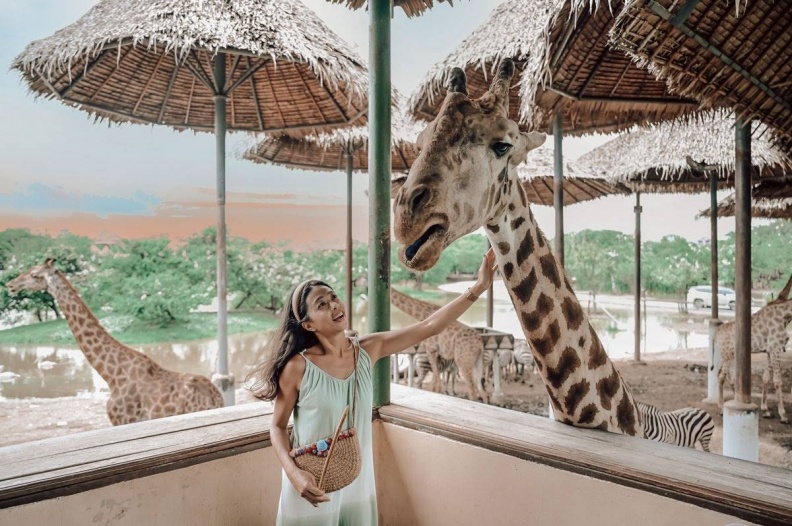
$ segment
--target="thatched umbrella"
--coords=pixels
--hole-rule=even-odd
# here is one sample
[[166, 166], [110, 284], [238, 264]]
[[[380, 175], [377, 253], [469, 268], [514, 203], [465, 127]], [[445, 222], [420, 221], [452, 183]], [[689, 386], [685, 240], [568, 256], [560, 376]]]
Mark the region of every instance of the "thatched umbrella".
[[[752, 188], [752, 217], [759, 217], [773, 219], [779, 218], [784, 219], [792, 219], [792, 174], [788, 180], [767, 181], [762, 182]], [[716, 213], [717, 217], [727, 217], [735, 215], [735, 201], [733, 193], [717, 204]], [[696, 217], [710, 217], [711, 207], [700, 212]]]
[[[576, 160], [577, 166], [587, 174], [623, 184], [635, 191], [657, 193], [700, 193], [710, 190], [709, 173], [713, 173], [717, 179], [719, 188], [734, 186], [735, 170], [735, 141], [734, 122], [727, 110], [715, 110], [700, 113], [686, 120], [662, 123], [623, 134], [605, 144], [590, 151]], [[774, 144], [772, 133], [763, 126], [756, 126], [753, 133], [752, 150], [752, 178], [758, 181], [785, 178], [792, 166], [792, 160]]]
[[[369, 159], [368, 144], [368, 127], [359, 127], [341, 128], [329, 132], [297, 139], [286, 136], [270, 136], [260, 139], [242, 153], [242, 158], [259, 163], [272, 163], [298, 169], [324, 171], [345, 170], [347, 175], [347, 215], [346, 260], [347, 275], [346, 286], [346, 296], [349, 307], [347, 314], [348, 329], [352, 329], [352, 252], [352, 171], [367, 171]], [[391, 167], [394, 172], [407, 172], [418, 154], [414, 144], [420, 130], [404, 111], [396, 111], [392, 131]]]
[[357, 55], [312, 12], [297, 0], [152, 0], [145, 2], [126, 0], [103, 0], [76, 22], [49, 37], [29, 44], [13, 63], [35, 94], [68, 103], [108, 121], [163, 124], [179, 129], [214, 131], [217, 139], [218, 257], [218, 371], [214, 378], [229, 405], [233, 402], [233, 377], [228, 373], [227, 354], [225, 216], [225, 133], [227, 129], [299, 135], [365, 121], [367, 84], [365, 67]]
[[[623, 184], [636, 193], [636, 291], [640, 291], [640, 193], [697, 193], [710, 192], [711, 206], [715, 207], [717, 188], [734, 187], [736, 176], [734, 122], [726, 110], [712, 110], [682, 121], [669, 122], [624, 134], [582, 156], [576, 161], [579, 168], [589, 174]], [[764, 126], [757, 126], [753, 132], [756, 136], [752, 145], [753, 177], [759, 180], [773, 180], [782, 178], [789, 172], [792, 161], [774, 145], [771, 134]], [[718, 321], [717, 281], [717, 222], [714, 216], [711, 223], [712, 320], [710, 326], [711, 341]], [[708, 402], [717, 399], [715, 368], [712, 367], [708, 379]], [[717, 357], [713, 355], [711, 346], [710, 363], [714, 365]], [[636, 320], [639, 307], [636, 296]]]
[[788, 80], [792, 64], [792, 2], [776, 0], [754, 0], [750, 2], [711, 0], [683, 3], [676, 0], [627, 0], [611, 33], [614, 44], [636, 59], [637, 63], [667, 83], [673, 92], [709, 104], [728, 104], [741, 116], [758, 119], [777, 130], [786, 150], [792, 149], [792, 83]]
[[[518, 167], [518, 175], [522, 181], [529, 203], [544, 206], [554, 206], [554, 158], [553, 151], [547, 148], [539, 148], [532, 151], [525, 162]], [[627, 195], [632, 192], [625, 186], [620, 183], [612, 182], [602, 177], [589, 177], [578, 166], [575, 162], [565, 162], [564, 171], [563, 205], [567, 206], [611, 195]]]
[[664, 83], [656, 81], [652, 75], [632, 63], [629, 57], [608, 47], [608, 32], [623, 1], [593, 2], [586, 0], [507, 0], [494, 10], [487, 21], [472, 33], [445, 59], [430, 70], [409, 99], [409, 108], [417, 116], [433, 119], [442, 102], [451, 69], [459, 66], [466, 72], [468, 89], [473, 98], [485, 92], [501, 58], [513, 58], [518, 71], [518, 89], [510, 92], [510, 117], [528, 129], [550, 129], [556, 114], [562, 114], [564, 134], [577, 135], [594, 132], [611, 132], [628, 129], [634, 125], [671, 119], [695, 111], [698, 105], [691, 99], [671, 94]]

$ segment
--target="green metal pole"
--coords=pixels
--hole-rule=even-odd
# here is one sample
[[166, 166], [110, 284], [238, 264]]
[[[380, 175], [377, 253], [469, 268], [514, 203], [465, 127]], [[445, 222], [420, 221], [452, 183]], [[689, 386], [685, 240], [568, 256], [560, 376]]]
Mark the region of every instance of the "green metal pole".
[[[369, 0], [369, 41], [370, 45], [369, 60], [369, 184], [370, 190], [369, 213], [370, 226], [369, 239], [369, 277], [368, 281], [369, 305], [368, 328], [370, 333], [390, 330], [390, 196], [391, 158], [390, 154], [391, 128], [390, 25], [391, 5], [389, 0]], [[390, 404], [390, 381], [389, 377], [390, 359], [378, 361], [374, 368], [374, 407]]]
[[563, 209], [563, 152], [562, 148], [563, 140], [562, 132], [563, 126], [563, 116], [560, 110], [554, 115], [553, 126], [554, 152], [554, 198], [555, 220], [555, 255], [559, 262], [564, 266], [564, 238]]
[[353, 313], [354, 309], [353, 302], [353, 278], [352, 274], [353, 264], [352, 216], [352, 188], [353, 156], [349, 147], [345, 154], [346, 160], [347, 190], [347, 210], [346, 255], [346, 287], [347, 319], [347, 329], [353, 330]]
[[226, 81], [226, 56], [222, 53], [218, 53], [214, 60], [214, 80], [219, 92], [214, 94], [215, 110], [216, 163], [216, 183], [218, 215], [216, 242], [217, 263], [218, 333], [217, 369], [211, 380], [219, 389], [223, 397], [225, 406], [234, 405], [234, 377], [229, 373], [228, 364], [227, 311], [227, 271], [225, 204], [226, 196], [225, 167], [226, 107], [227, 96], [224, 90]]

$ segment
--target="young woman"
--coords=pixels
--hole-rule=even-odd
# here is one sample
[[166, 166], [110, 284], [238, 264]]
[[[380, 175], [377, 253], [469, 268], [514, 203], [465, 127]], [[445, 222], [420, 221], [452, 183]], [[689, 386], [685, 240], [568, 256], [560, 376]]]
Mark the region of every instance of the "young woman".
[[[345, 307], [330, 286], [318, 280], [307, 280], [296, 287], [288, 299], [281, 324], [265, 350], [265, 358], [252, 374], [257, 380], [252, 389], [260, 399], [274, 400], [274, 412], [270, 433], [272, 444], [283, 467], [282, 488], [277, 524], [284, 526], [345, 525], [371, 526], [378, 522], [373, 462], [371, 421], [373, 397], [372, 382], [372, 365], [378, 360], [408, 348], [429, 337], [437, 334], [462, 315], [491, 284], [495, 269], [495, 253], [490, 249], [484, 257], [476, 283], [463, 294], [424, 320], [401, 329], [361, 336], [355, 370], [355, 347], [345, 333], [346, 323]], [[345, 408], [352, 405], [355, 379], [357, 383], [357, 399], [354, 421], [362, 452], [362, 469], [355, 481], [337, 492], [326, 494], [317, 487], [318, 482], [309, 472], [300, 470], [288, 453], [292, 447], [310, 444], [332, 435]], [[289, 440], [287, 425], [292, 412], [294, 416], [293, 438]]]

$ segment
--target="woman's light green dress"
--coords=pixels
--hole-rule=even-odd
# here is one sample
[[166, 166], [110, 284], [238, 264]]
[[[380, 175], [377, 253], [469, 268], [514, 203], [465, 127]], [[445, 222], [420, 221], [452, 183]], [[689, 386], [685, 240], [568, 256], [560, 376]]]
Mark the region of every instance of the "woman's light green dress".
[[[321, 503], [317, 509], [299, 495], [283, 471], [282, 478], [282, 488], [277, 521], [279, 526], [372, 526], [377, 524], [377, 509], [372, 446], [372, 404], [373, 400], [371, 359], [361, 347], [357, 367], [358, 391], [354, 423], [362, 452], [362, 471], [354, 482], [339, 491], [327, 494], [331, 502]], [[354, 384], [354, 375], [342, 380], [331, 376], [301, 354], [307, 363], [302, 381], [298, 401], [294, 410], [294, 429], [292, 437], [292, 447], [309, 444], [332, 435], [346, 406], [352, 404]]]

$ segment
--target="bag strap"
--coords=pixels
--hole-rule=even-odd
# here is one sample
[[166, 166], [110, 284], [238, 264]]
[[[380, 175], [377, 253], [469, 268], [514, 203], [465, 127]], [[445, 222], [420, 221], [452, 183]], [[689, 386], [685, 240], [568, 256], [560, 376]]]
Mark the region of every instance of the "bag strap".
[[357, 373], [360, 348], [357, 333], [355, 333], [349, 336], [353, 347], [354, 377], [354, 382], [352, 406], [352, 411], [349, 420], [349, 429], [355, 426], [355, 422], [357, 394], [358, 382]]

